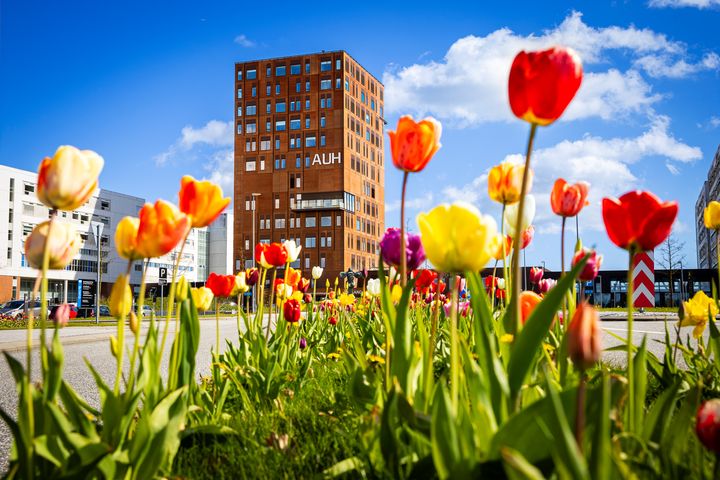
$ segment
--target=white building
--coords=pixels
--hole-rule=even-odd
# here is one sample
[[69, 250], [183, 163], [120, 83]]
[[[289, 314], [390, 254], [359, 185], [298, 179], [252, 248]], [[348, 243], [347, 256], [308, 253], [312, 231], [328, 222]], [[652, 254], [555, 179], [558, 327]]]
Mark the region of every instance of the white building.
[[[81, 281], [97, 279], [97, 249], [94, 236], [91, 232], [91, 223], [98, 222], [102, 224], [101, 247], [101, 262], [103, 269], [101, 274], [102, 296], [107, 296], [116, 278], [127, 270], [127, 261], [118, 256], [114, 243], [114, 232], [116, 226], [124, 216], [137, 216], [146, 199], [100, 189], [87, 203], [73, 212], [58, 211], [58, 221], [73, 223], [84, 242], [77, 256], [65, 270], [52, 270], [49, 275], [49, 295], [51, 304], [62, 301], [77, 302]], [[0, 165], [0, 229], [6, 225], [7, 235], [0, 234], [0, 302], [16, 299], [30, 298], [38, 271], [28, 266], [24, 253], [24, 242], [35, 226], [49, 218], [49, 209], [40, 202], [35, 194], [37, 179], [37, 173]], [[179, 274], [185, 275], [189, 282], [204, 282], [211, 270], [217, 273], [231, 273], [232, 237], [232, 214], [223, 214], [209, 227], [192, 230], [186, 242], [179, 265]], [[177, 246], [170, 254], [149, 261], [146, 279], [147, 284], [158, 284], [160, 267], [167, 267], [168, 282], [181, 248]], [[141, 262], [135, 262], [130, 274], [130, 283], [135, 286], [140, 285], [142, 270]]]

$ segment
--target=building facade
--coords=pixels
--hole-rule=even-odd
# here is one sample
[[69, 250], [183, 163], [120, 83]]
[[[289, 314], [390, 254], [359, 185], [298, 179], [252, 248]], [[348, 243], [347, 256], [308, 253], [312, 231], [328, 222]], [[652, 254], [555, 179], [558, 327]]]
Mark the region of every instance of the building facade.
[[234, 221], [234, 258], [236, 269], [253, 265], [254, 244], [260, 242], [279, 242], [293, 238], [303, 247], [300, 257], [294, 266], [308, 276], [312, 266], [319, 265], [325, 269], [325, 277], [331, 279], [349, 268], [356, 270], [377, 268], [378, 242], [384, 231], [384, 155], [383, 85], [343, 50], [313, 54], [244, 62], [235, 64]]
[[695, 207], [695, 215], [697, 262], [698, 268], [717, 268], [717, 231], [706, 229], [704, 225], [704, 209], [710, 201], [716, 201], [720, 200], [720, 145], [715, 154], [707, 175], [707, 179], [702, 186]]
[[[107, 296], [117, 277], [127, 270], [127, 260], [120, 258], [114, 246], [114, 232], [119, 221], [126, 216], [137, 216], [146, 199], [100, 188], [87, 203], [72, 212], [59, 211], [57, 221], [73, 223], [83, 243], [78, 254], [64, 270], [50, 270], [49, 275], [49, 298], [51, 304], [63, 302], [75, 303], [83, 281], [97, 281], [98, 251], [94, 234], [90, 231], [94, 222], [102, 224], [100, 251], [102, 297]], [[36, 225], [49, 219], [49, 209], [39, 201], [36, 195], [37, 173], [0, 165], [0, 228], [5, 227], [6, 234], [0, 234], [0, 301], [31, 298], [34, 284], [39, 272], [29, 266], [24, 253], [25, 240]], [[230, 273], [232, 254], [232, 214], [224, 213], [209, 227], [192, 230], [182, 250], [182, 257], [179, 262], [179, 273], [194, 283], [205, 281], [210, 271]], [[152, 288], [158, 284], [160, 267], [166, 267], [169, 277], [181, 250], [180, 245], [165, 256], [147, 261], [146, 283]], [[130, 283], [137, 295], [142, 274], [141, 262], [135, 262], [130, 277]]]

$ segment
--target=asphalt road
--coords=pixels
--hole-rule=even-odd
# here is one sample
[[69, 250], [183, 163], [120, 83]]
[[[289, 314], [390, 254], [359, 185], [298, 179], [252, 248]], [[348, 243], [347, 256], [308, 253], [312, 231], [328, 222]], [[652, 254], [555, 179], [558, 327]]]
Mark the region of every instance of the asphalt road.
[[[61, 330], [65, 354], [65, 368], [64, 377], [78, 393], [92, 404], [97, 405], [99, 401], [95, 384], [85, 363], [87, 358], [108, 383], [113, 382], [116, 362], [110, 352], [109, 337], [116, 333], [116, 327], [109, 326], [69, 328]], [[648, 348], [661, 359], [664, 351], [665, 322], [656, 320], [635, 320], [633, 342], [638, 345], [646, 336]], [[211, 349], [215, 343], [215, 319], [203, 319], [201, 323], [201, 330], [197, 361], [197, 375], [209, 374], [211, 360]], [[4, 358], [0, 362], [0, 407], [14, 415], [17, 403], [17, 394], [12, 376]], [[0, 351], [6, 350], [24, 365], [26, 357], [25, 342], [25, 331], [19, 330], [0, 331]], [[607, 348], [621, 344], [611, 333], [625, 338], [627, 333], [625, 320], [604, 320], [602, 325], [605, 331], [603, 335], [603, 347]], [[11, 444], [11, 435], [6, 425], [0, 421], [0, 473], [6, 470]], [[221, 341], [224, 345], [224, 339], [237, 339], [236, 318], [225, 318], [220, 321]], [[605, 352], [603, 358], [607, 361], [619, 364], [625, 364], [625, 352]], [[39, 368], [37, 350], [33, 350], [33, 379], [38, 380], [37, 372]], [[166, 346], [166, 354], [161, 365], [161, 373], [165, 379], [167, 374], [167, 352], [170, 348]], [[675, 338], [675, 321], [668, 321], [672, 342]], [[691, 332], [692, 328], [686, 328], [681, 331], [683, 341]], [[171, 324], [168, 344], [172, 342], [173, 333]], [[126, 339], [132, 338], [130, 331], [126, 330]]]

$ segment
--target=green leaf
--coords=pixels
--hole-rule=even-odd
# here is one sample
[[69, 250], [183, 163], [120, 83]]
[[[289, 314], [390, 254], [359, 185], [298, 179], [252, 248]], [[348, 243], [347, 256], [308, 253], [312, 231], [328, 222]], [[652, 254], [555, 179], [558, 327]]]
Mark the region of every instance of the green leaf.
[[414, 339], [408, 306], [415, 280], [411, 278], [403, 290], [400, 301], [397, 306], [395, 328], [393, 335], [393, 349], [391, 353], [391, 372], [393, 377], [397, 378], [403, 392], [409, 394], [411, 377], [410, 373], [412, 361]]
[[603, 372], [599, 394], [600, 405], [598, 410], [598, 414], [588, 418], [588, 425], [593, 422], [595, 427], [591, 449], [590, 464], [593, 480], [609, 480], [612, 463], [611, 426], [611, 415], [610, 411], [612, 403], [612, 395], [609, 376]]
[[506, 474], [510, 480], [543, 480], [545, 478], [539, 470], [525, 459], [520, 453], [510, 448], [502, 448], [501, 453]]
[[655, 400], [649, 410], [645, 420], [643, 431], [643, 436], [646, 441], [652, 441], [657, 443], [662, 434], [665, 430], [672, 417], [672, 413], [674, 409], [678, 394], [682, 382], [678, 377], [673, 386], [664, 390]]
[[694, 418], [699, 407], [702, 396], [702, 388], [699, 384], [696, 388], [691, 389], [672, 419], [667, 429], [660, 439], [660, 451], [669, 456], [672, 464], [682, 464], [689, 444], [690, 444], [688, 437], [693, 434]]
[[630, 386], [630, 394], [635, 396], [635, 411], [634, 413], [635, 425], [630, 425], [629, 429], [634, 432], [640, 433], [642, 431], [647, 384], [646, 337], [644, 337], [641, 345], [633, 359], [634, 375], [634, 384]]
[[508, 381], [512, 398], [516, 398], [527, 376], [536, 362], [534, 361], [540, 353], [540, 349], [556, 314], [564, 298], [566, 291], [572, 286], [575, 279], [586, 263], [588, 255], [575, 265], [571, 271], [557, 282], [556, 286], [547, 293], [544, 298], [534, 309], [523, 328], [516, 336], [508, 366]]
[[456, 417], [452, 407], [450, 399], [445, 388], [438, 387], [435, 393], [431, 424], [431, 444], [433, 456], [433, 460], [439, 477], [443, 479], [456, 476], [458, 472], [456, 470], [462, 460], [461, 450], [458, 440], [458, 434], [456, 426]]

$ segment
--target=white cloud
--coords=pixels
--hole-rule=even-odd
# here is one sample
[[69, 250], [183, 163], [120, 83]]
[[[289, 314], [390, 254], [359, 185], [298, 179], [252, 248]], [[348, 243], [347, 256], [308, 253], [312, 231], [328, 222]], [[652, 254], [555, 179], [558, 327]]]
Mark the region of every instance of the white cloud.
[[210, 162], [205, 166], [205, 170], [209, 173], [207, 179], [221, 186], [225, 195], [233, 197], [232, 193], [234, 186], [234, 155], [232, 149], [222, 149], [211, 155]]
[[[561, 177], [572, 183], [582, 180], [589, 181], [591, 185], [589, 198], [590, 204], [581, 215], [580, 222], [583, 229], [602, 230], [602, 224], [600, 207], [601, 199], [608, 196], [617, 196], [631, 189], [641, 187], [642, 181], [631, 171], [631, 166], [639, 161], [647, 159], [654, 162], [662, 161], [672, 174], [676, 174], [677, 168], [672, 162], [690, 163], [703, 157], [700, 148], [690, 146], [674, 138], [669, 132], [669, 122], [667, 117], [657, 116], [645, 132], [635, 137], [607, 139], [588, 135], [578, 140], [571, 141], [567, 140], [550, 147], [534, 150], [532, 158], [534, 181], [532, 191], [537, 201], [536, 228], [543, 233], [556, 233], [559, 223], [549, 206], [549, 195], [555, 180]], [[462, 186], [446, 186], [442, 193], [450, 200], [463, 199], [476, 204], [484, 204], [483, 210], [491, 209], [491, 202], [487, 197], [487, 172]], [[524, 154], [510, 154], [503, 159], [520, 163], [524, 162]]]
[[714, 116], [713, 115], [709, 121], [709, 125], [713, 128], [715, 128], [720, 127], [720, 117]]
[[720, 0], [650, 0], [649, 6], [659, 8], [667, 8], [665, 7], [678, 8], [689, 7], [703, 9], [720, 6]]
[[676, 166], [669, 162], [666, 162], [665, 165], [669, 172], [673, 175], [679, 175], [680, 173], [680, 171], [677, 166]]
[[192, 150], [195, 146], [224, 147], [233, 145], [233, 130], [234, 126], [233, 121], [224, 122], [217, 120], [212, 120], [202, 127], [197, 129], [189, 125], [182, 128], [180, 137], [166, 151], [155, 156], [154, 158], [156, 165], [161, 166], [185, 152]]
[[[405, 205], [407, 210], [422, 210], [427, 208], [433, 204], [433, 199], [434, 197], [433, 192], [426, 192], [424, 195], [410, 199], [406, 199]], [[385, 210], [386, 212], [399, 211], [400, 209], [400, 199], [395, 201], [386, 203]]]
[[245, 34], [241, 34], [241, 35], [236, 36], [234, 40], [234, 43], [238, 44], [243, 47], [247, 48], [251, 48], [256, 46], [256, 42], [252, 40], [249, 39]]
[[[581, 13], [573, 12], [558, 26], [539, 35], [520, 36], [505, 28], [494, 31], [485, 36], [467, 36], [459, 39], [452, 44], [441, 61], [420, 62], [401, 68], [393, 67], [383, 74], [387, 112], [412, 113], [419, 116], [429, 113], [464, 126], [486, 122], [511, 120], [512, 116], [507, 101], [507, 79], [512, 59], [522, 49], [536, 50], [558, 44], [570, 46], [580, 54], [586, 68], [586, 75], [577, 97], [567, 112], [566, 120], [591, 117], [611, 118], [632, 113], [652, 113], [651, 106], [661, 98], [641, 75], [641, 70], [656, 76], [684, 76], [699, 70], [718, 69], [719, 56], [709, 52], [699, 63], [686, 63], [687, 48], [683, 43], [670, 40], [663, 34], [647, 29], [614, 26], [595, 28], [584, 24]], [[622, 71], [615, 67], [603, 71], [602, 66], [610, 63], [606, 55], [612, 51], [627, 54], [634, 63], [628, 70]]]

